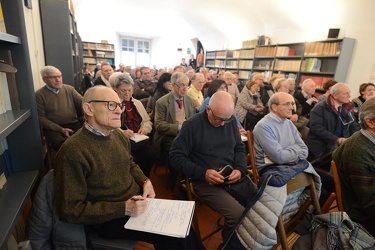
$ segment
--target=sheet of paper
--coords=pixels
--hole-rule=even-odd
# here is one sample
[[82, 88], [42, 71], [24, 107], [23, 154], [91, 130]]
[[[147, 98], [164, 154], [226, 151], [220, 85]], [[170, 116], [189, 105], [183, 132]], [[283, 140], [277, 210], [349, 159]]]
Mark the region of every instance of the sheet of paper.
[[191, 221], [192, 220], [195, 203], [194, 201], [169, 200], [165, 199], [154, 199], [148, 198], [148, 204], [147, 208], [144, 213], [137, 217], [131, 217], [124, 226], [127, 229], [149, 232], [159, 234], [175, 237], [181, 238], [185, 238], [190, 231]]
[[132, 137], [130, 137], [130, 139], [136, 142], [139, 142], [144, 140], [149, 139], [149, 136], [145, 135], [137, 134], [139, 133], [134, 133]]

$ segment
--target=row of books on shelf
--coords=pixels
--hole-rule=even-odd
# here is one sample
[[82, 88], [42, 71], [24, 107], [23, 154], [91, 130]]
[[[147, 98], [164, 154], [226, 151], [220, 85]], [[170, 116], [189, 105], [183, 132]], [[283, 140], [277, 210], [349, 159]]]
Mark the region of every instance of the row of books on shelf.
[[311, 75], [302, 75], [300, 80], [300, 84], [301, 84], [307, 79], [311, 79], [315, 82], [316, 86], [316, 88], [323, 88], [323, 84], [329, 80], [333, 80], [333, 78], [331, 77], [314, 76]]
[[272, 69], [273, 67], [273, 60], [255, 60], [255, 62], [253, 64], [254, 68], [257, 69]]
[[284, 70], [299, 71], [301, 65], [301, 61], [299, 60], [283, 60], [277, 59], [275, 65], [275, 69], [273, 70]]
[[7, 179], [12, 173], [12, 168], [8, 146], [6, 139], [4, 139], [0, 141], [0, 188], [1, 190], [6, 183]]
[[246, 68], [251, 69], [253, 66], [253, 60], [240, 60], [239, 63], [239, 68]]
[[242, 42], [242, 47], [245, 48], [255, 48], [256, 46], [257, 44], [258, 46], [258, 39], [255, 39], [251, 40], [247, 40]]
[[240, 56], [238, 57], [243, 58], [253, 58], [254, 56], [254, 52], [256, 51], [252, 50], [241, 50], [240, 52]]
[[95, 43], [84, 42], [83, 45], [84, 45], [84, 49], [101, 50], [105, 50], [112, 51], [114, 50], [114, 46], [113, 44], [109, 44]]
[[320, 72], [321, 66], [322, 63], [320, 59], [314, 58], [310, 58], [302, 60], [301, 71], [310, 72]]
[[206, 54], [206, 58], [215, 58], [215, 54], [217, 54], [213, 51], [211, 52], [207, 52]]
[[238, 61], [236, 60], [227, 60], [226, 63], [226, 67], [233, 68], [237, 68], [238, 66]]
[[278, 46], [276, 52], [276, 56], [295, 56], [295, 49], [293, 48], [291, 48], [287, 46]]
[[304, 55], [307, 56], [315, 56], [319, 55], [322, 56], [339, 55], [341, 50], [342, 42], [307, 42], [306, 45]]
[[226, 58], [227, 54], [227, 51], [216, 51], [216, 55], [215, 53], [216, 58]]
[[223, 60], [215, 60], [214, 62], [214, 66], [217, 67], [225, 67], [225, 61]]
[[274, 56], [276, 51], [276, 47], [274, 46], [267, 46], [265, 47], [257, 47], [255, 50], [255, 57], [266, 56], [272, 56], [272, 57]]

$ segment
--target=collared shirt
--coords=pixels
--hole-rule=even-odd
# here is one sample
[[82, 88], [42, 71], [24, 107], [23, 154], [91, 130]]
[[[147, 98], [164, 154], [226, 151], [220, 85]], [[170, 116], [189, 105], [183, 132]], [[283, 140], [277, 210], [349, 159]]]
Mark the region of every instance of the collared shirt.
[[310, 105], [312, 104], [312, 101], [308, 101], [308, 99], [312, 97], [312, 96], [307, 95], [303, 90], [301, 92], [303, 96], [307, 99], [306, 102], [307, 103]]
[[[86, 129], [93, 133], [94, 134], [100, 136], [106, 136], [108, 135], [106, 135], [100, 131], [99, 131], [93, 127], [86, 121], [85, 121], [84, 125]], [[114, 130], [111, 130], [108, 136], [111, 134]]]
[[360, 130], [363, 135], [367, 138], [374, 144], [375, 144], [375, 135], [364, 129], [362, 129]]
[[47, 85], [46, 84], [47, 89], [48, 89], [54, 93], [57, 94], [60, 92], [60, 89], [55, 89]]

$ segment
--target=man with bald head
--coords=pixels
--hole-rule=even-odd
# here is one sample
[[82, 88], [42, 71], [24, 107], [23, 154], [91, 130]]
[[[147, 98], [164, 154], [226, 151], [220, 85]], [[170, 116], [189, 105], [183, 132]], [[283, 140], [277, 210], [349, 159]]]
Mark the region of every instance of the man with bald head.
[[234, 111], [234, 104], [231, 95], [224, 91], [220, 91], [211, 96], [210, 102], [205, 111], [200, 113], [185, 121], [179, 133], [173, 142], [170, 153], [171, 166], [192, 179], [194, 189], [195, 193], [213, 209], [225, 217], [225, 226], [222, 233], [224, 242], [228, 236], [230, 231], [236, 224], [245, 208], [223, 188], [224, 178], [219, 172], [220, 168], [230, 164], [234, 169], [227, 180], [229, 184], [238, 182], [247, 172], [246, 154], [245, 147], [241, 140], [236, 121], [233, 117]]
[[[125, 108], [115, 91], [105, 86], [96, 86], [88, 89], [83, 98], [82, 104], [86, 119], [84, 126], [64, 143], [57, 155], [55, 171], [55, 193], [59, 218], [66, 222], [86, 225], [103, 237], [110, 238], [120, 238], [145, 241], [154, 244], [155, 249], [205, 249], [193, 230], [186, 238], [177, 238], [125, 229], [124, 224], [133, 216], [137, 216], [143, 213], [147, 206], [147, 198], [155, 198], [155, 193], [151, 181], [145, 176], [140, 168], [132, 161], [129, 138], [124, 135], [119, 129], [121, 125], [121, 114]], [[131, 198], [139, 198], [136, 202]]]

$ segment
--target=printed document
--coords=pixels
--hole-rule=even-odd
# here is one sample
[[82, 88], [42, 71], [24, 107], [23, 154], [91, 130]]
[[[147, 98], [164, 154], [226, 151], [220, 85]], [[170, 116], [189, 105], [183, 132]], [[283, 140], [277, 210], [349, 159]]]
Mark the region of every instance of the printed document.
[[169, 236], [180, 238], [184, 238], [189, 234], [195, 203], [194, 201], [171, 200], [163, 199], [147, 198], [148, 203], [145, 212], [136, 217], [131, 217], [124, 226], [127, 229], [147, 232]]

